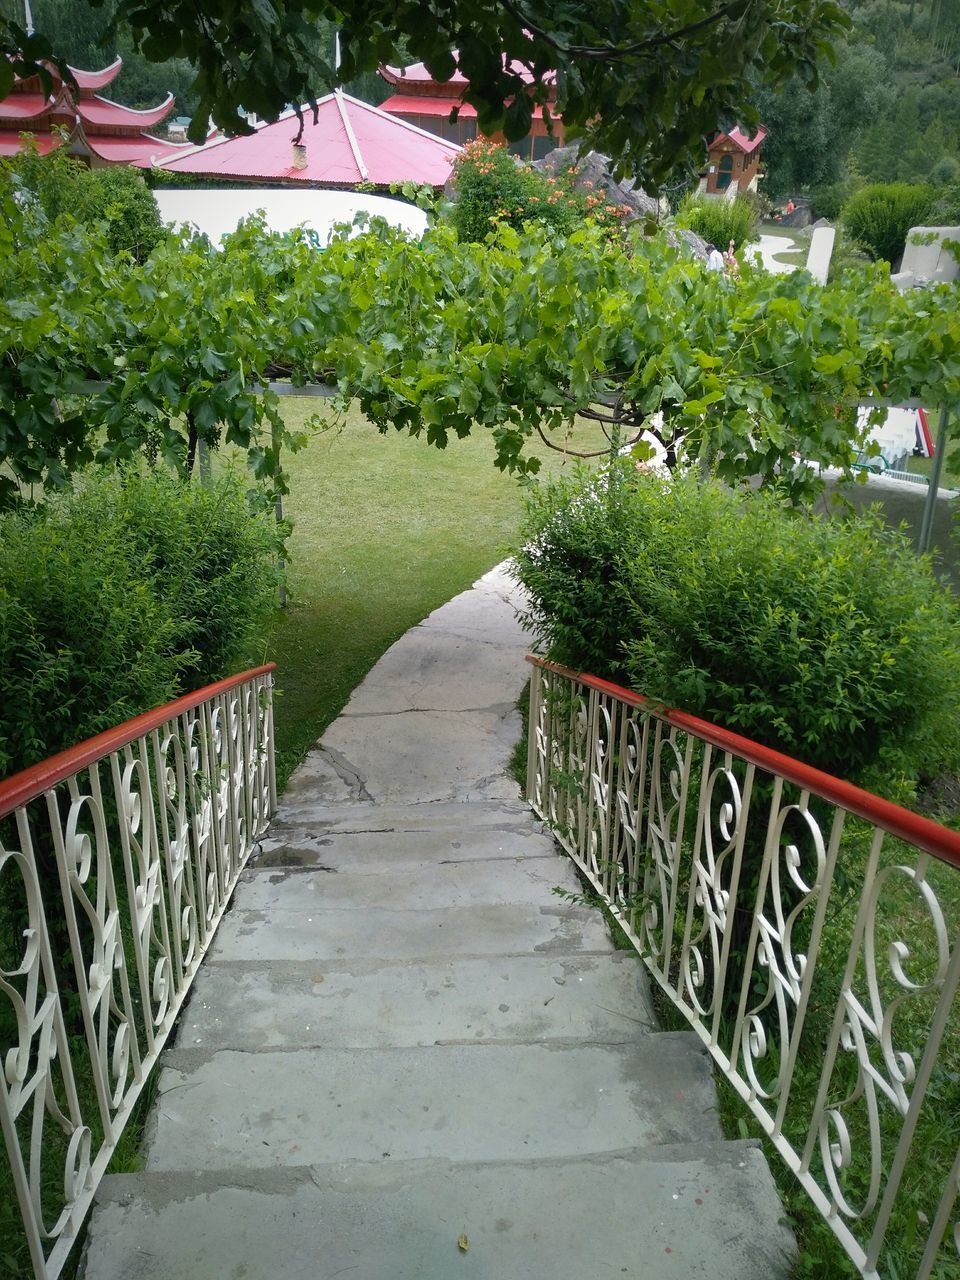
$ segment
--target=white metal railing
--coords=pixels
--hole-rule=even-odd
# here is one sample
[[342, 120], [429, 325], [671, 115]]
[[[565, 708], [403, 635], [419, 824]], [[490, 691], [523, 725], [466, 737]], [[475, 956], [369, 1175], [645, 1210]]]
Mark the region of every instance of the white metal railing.
[[0, 1119], [8, 1167], [0, 1159], [0, 1198], [16, 1195], [35, 1276], [50, 1280], [59, 1274], [129, 1116], [172, 1027], [249, 853], [275, 809], [271, 664], [220, 682], [135, 719], [0, 784]]
[[640, 953], [652, 977], [690, 1024], [865, 1277], [905, 1276], [903, 1257], [916, 1279], [960, 1276], [960, 1016], [960, 834], [694, 717], [673, 712], [615, 685], [532, 658], [527, 796]]

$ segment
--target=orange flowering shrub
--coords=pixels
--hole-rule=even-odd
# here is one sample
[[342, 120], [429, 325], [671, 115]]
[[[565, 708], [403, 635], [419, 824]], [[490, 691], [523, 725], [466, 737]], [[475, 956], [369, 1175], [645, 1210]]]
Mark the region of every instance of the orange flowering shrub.
[[562, 234], [569, 234], [588, 219], [615, 234], [629, 208], [611, 202], [588, 181], [581, 187], [576, 187], [577, 169], [561, 171], [557, 176], [548, 176], [519, 161], [501, 144], [478, 138], [466, 146], [456, 161], [453, 178], [455, 197], [453, 220], [460, 240], [479, 241], [503, 223], [519, 228], [526, 222], [533, 220], [544, 222]]

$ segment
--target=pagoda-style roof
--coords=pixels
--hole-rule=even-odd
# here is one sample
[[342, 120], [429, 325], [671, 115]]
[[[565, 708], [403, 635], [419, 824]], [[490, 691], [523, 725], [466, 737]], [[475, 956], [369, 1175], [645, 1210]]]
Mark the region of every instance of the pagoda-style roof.
[[114, 81], [122, 68], [122, 58], [118, 56], [110, 65], [98, 71], [87, 71], [72, 67], [68, 67], [76, 81], [82, 96], [95, 93]]
[[[457, 96], [452, 91], [461, 89], [469, 82], [458, 67], [449, 79], [441, 81], [435, 79], [422, 61], [402, 68], [382, 64], [378, 71], [383, 79], [403, 93], [432, 95], [437, 90], [446, 97]], [[504, 70], [516, 75], [525, 83], [533, 83], [534, 78], [528, 67], [509, 58], [505, 53], [503, 59]], [[555, 73], [550, 73], [544, 78], [554, 93]], [[458, 50], [452, 50], [453, 58], [459, 59]]]
[[[9, 131], [0, 131], [0, 157], [16, 155], [23, 147], [20, 135]], [[63, 140], [57, 135], [46, 135], [35, 138], [35, 146], [38, 154], [44, 155], [61, 145]]]
[[407, 181], [442, 188], [448, 180], [459, 147], [348, 94], [336, 91], [318, 101], [316, 122], [311, 107], [303, 107], [304, 125], [301, 143], [304, 149], [295, 163], [293, 144], [300, 126], [292, 111], [275, 122], [261, 126], [254, 134], [213, 142], [161, 163], [162, 168], [175, 172], [253, 182], [274, 182], [329, 187], [351, 187], [368, 182], [381, 187]]
[[121, 71], [122, 61], [119, 57], [98, 72], [69, 68], [78, 83], [75, 90], [51, 67], [55, 87], [50, 95], [44, 94], [38, 76], [17, 80], [8, 96], [0, 101], [0, 154], [15, 154], [25, 146], [24, 134], [32, 135], [39, 153], [44, 154], [64, 143], [60, 131], [66, 131], [69, 150], [92, 161], [120, 162], [148, 168], [163, 155], [180, 153], [191, 148], [149, 136], [146, 131], [159, 125], [174, 108], [174, 96], [170, 95], [157, 107], [141, 110], [126, 107], [100, 95], [97, 90], [111, 83]]
[[90, 132], [108, 131], [112, 132], [134, 130], [140, 132], [147, 128], [156, 127], [172, 110], [175, 100], [171, 93], [163, 102], [155, 108], [142, 110], [127, 107], [96, 95], [90, 98], [81, 98], [77, 105], [78, 113]]
[[[461, 99], [468, 80], [458, 68], [447, 81], [437, 81], [422, 61], [403, 68], [381, 65], [379, 75], [397, 91], [382, 104], [380, 109], [402, 115], [448, 116], [455, 107], [458, 111], [458, 118], [475, 119], [477, 114], [475, 107]], [[505, 70], [520, 77], [524, 83], [533, 84], [533, 76], [529, 69], [504, 55], [503, 64]], [[556, 98], [555, 76], [552, 72], [546, 79], [551, 102]], [[542, 110], [540, 104], [532, 104], [532, 118], [542, 119]], [[458, 59], [458, 52], [454, 49], [453, 56]]]
[[727, 142], [745, 154], [750, 154], [758, 148], [768, 135], [768, 130], [762, 124], [758, 129], [757, 133], [752, 140], [738, 125], [728, 132], [718, 134], [709, 145], [708, 151], [713, 151]]

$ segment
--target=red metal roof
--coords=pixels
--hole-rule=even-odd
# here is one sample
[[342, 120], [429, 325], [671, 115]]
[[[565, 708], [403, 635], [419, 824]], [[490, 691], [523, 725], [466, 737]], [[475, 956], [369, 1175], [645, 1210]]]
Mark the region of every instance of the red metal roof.
[[139, 110], [123, 106], [98, 95], [91, 98], [81, 98], [77, 104], [77, 111], [84, 122], [97, 128], [133, 128], [139, 130], [155, 127], [169, 114], [174, 104], [173, 94], [169, 94], [164, 102], [152, 109]]
[[[439, 81], [434, 78], [422, 61], [403, 68], [382, 65], [379, 70], [381, 75], [388, 83], [401, 87], [405, 84], [410, 85], [410, 92], [427, 85], [452, 86], [462, 86], [468, 83], [467, 79], [458, 68], [448, 80]], [[503, 59], [504, 69], [519, 76], [525, 83], [533, 83], [534, 78], [528, 67], [509, 59], [505, 53]], [[545, 83], [552, 84], [555, 80], [555, 73], [551, 72], [544, 77]], [[451, 50], [454, 59], [459, 60], [458, 50]]]
[[194, 150], [191, 144], [178, 144], [144, 134], [139, 136], [111, 137], [96, 135], [84, 135], [90, 148], [103, 159], [113, 163], [124, 163], [137, 167], [148, 169], [163, 160]]
[[39, 76], [15, 81], [12, 92], [0, 102], [0, 134], [6, 135], [2, 154], [14, 154], [23, 149], [20, 133], [33, 134], [40, 154], [46, 153], [61, 142], [53, 127], [64, 128], [85, 148], [108, 160], [149, 167], [152, 157], [190, 149], [150, 137], [145, 131], [161, 122], [173, 109], [174, 99], [171, 94], [157, 107], [146, 110], [131, 109], [100, 96], [93, 91], [112, 81], [122, 66], [118, 57], [111, 65], [94, 73], [71, 68], [81, 93], [55, 76], [58, 87], [53, 95], [46, 97], [40, 89]]
[[[13, 156], [23, 149], [23, 143], [20, 135], [11, 131], [0, 131], [0, 156]], [[34, 139], [37, 152], [42, 155], [46, 154], [62, 143], [62, 139], [55, 135], [42, 135]]]
[[[448, 119], [453, 108], [458, 107], [458, 119], [475, 119], [477, 115], [476, 108], [454, 96], [446, 97], [426, 97], [401, 94], [394, 94], [380, 105], [380, 110], [400, 116], [411, 115], [426, 115]], [[535, 120], [543, 117], [540, 105], [533, 105], [532, 116]]]
[[118, 56], [110, 65], [97, 72], [81, 70], [73, 67], [69, 67], [81, 91], [95, 91], [101, 89], [112, 82], [119, 73], [122, 66], [122, 59]]
[[11, 120], [24, 120], [37, 118], [52, 110], [56, 100], [41, 93], [19, 93], [14, 91], [0, 102], [0, 121]]
[[163, 168], [178, 172], [264, 181], [300, 182], [330, 186], [351, 186], [368, 181], [380, 186], [407, 181], [439, 187], [447, 183], [458, 147], [347, 94], [331, 94], [319, 101], [317, 123], [310, 108], [305, 106], [302, 142], [306, 149], [306, 168], [294, 168], [292, 147], [299, 125], [293, 113], [262, 127], [252, 135], [223, 140], [163, 163]]
[[760, 126], [755, 137], [751, 140], [738, 125], [727, 133], [720, 133], [710, 144], [709, 150], [712, 150], [726, 140], [732, 143], [745, 154], [751, 154], [764, 140], [768, 135], [768, 131], [765, 126]]
[[398, 114], [420, 114], [448, 118], [453, 107], [459, 106], [459, 118], [470, 119], [476, 118], [477, 112], [471, 104], [462, 102], [454, 96], [448, 97], [426, 97], [401, 94], [395, 94], [379, 105], [382, 111]]

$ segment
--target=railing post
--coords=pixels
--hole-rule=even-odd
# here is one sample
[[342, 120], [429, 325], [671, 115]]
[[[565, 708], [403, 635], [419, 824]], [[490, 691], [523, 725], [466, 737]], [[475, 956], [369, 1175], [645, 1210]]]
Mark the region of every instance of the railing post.
[[[529, 803], [542, 818], [546, 817], [538, 783], [538, 764], [540, 755], [541, 715], [543, 674], [538, 666], [532, 666], [528, 687], [529, 691], [527, 726], [526, 796]], [[547, 731], [547, 759], [549, 759], [549, 735]]]
[[[931, 1076], [936, 1065], [941, 1042], [960, 980], [960, 942], [956, 942], [945, 974], [921, 1061], [912, 1086], [909, 1105], [905, 1113], [896, 1150], [890, 1168], [872, 1236], [867, 1251], [867, 1266], [872, 1269], [877, 1265], [889, 1220], [900, 1185]], [[918, 1280], [922, 1280], [923, 1270], [918, 1273]]]

